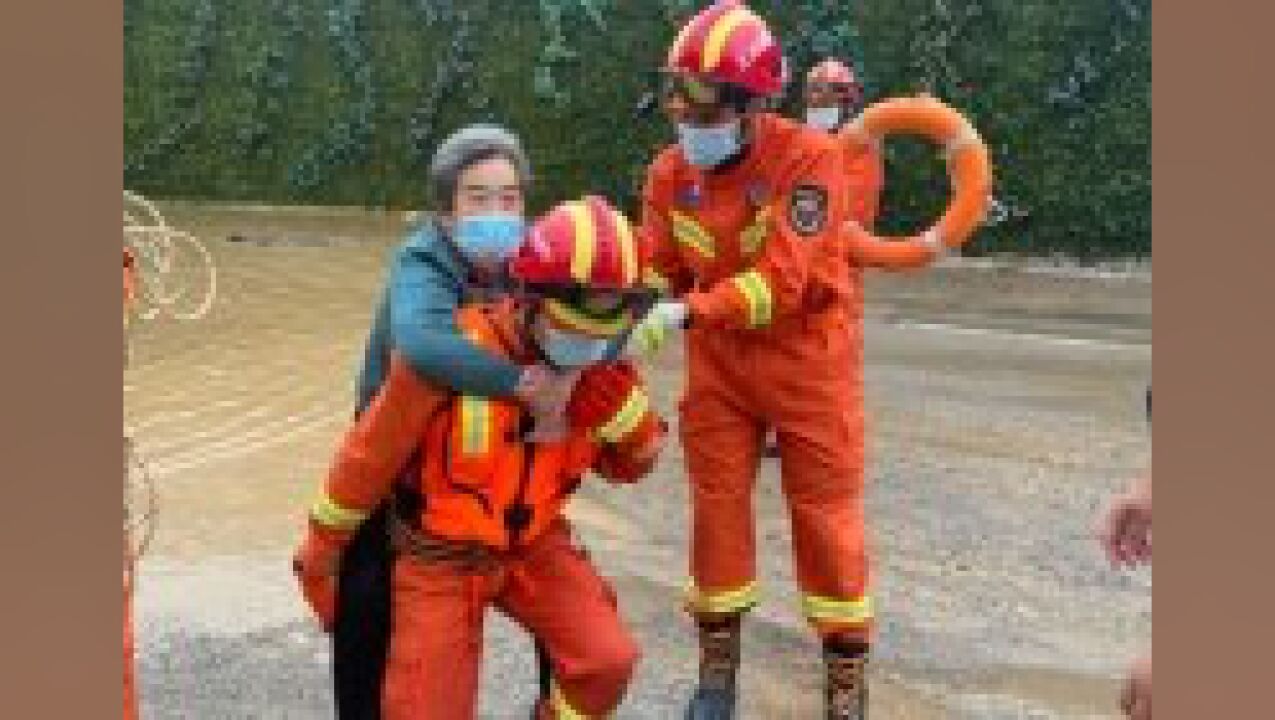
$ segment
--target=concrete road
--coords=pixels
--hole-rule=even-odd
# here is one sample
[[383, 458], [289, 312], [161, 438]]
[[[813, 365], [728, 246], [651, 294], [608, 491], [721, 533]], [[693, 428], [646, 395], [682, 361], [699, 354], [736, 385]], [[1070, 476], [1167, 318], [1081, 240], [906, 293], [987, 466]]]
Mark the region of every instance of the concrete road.
[[[1117, 675], [1150, 638], [1151, 574], [1108, 571], [1091, 537], [1091, 520], [1102, 499], [1148, 462], [1150, 441], [1139, 403], [1151, 369], [1149, 275], [1074, 277], [1067, 273], [953, 268], [915, 276], [873, 275], [868, 287], [867, 394], [870, 413], [870, 519], [881, 630], [873, 672], [873, 710], [876, 718], [1072, 718], [1112, 716]], [[218, 263], [218, 296], [212, 315], [194, 323], [150, 322], [134, 330], [132, 365], [125, 377], [126, 422], [159, 485], [159, 515], [154, 542], [142, 563], [137, 610], [142, 698], [146, 718], [320, 718], [331, 716], [327, 644], [307, 616], [292, 584], [286, 561], [352, 404], [352, 381], [386, 254], [401, 226], [398, 216], [348, 211], [234, 211], [186, 206], [169, 208], [170, 220], [206, 239]], [[686, 487], [679, 448], [673, 446], [644, 485], [634, 488], [587, 487], [570, 509], [580, 535], [616, 589], [647, 654], [621, 718], [677, 718], [689, 692], [696, 660], [691, 625], [676, 608], [686, 569]], [[758, 529], [765, 600], [746, 627], [742, 718], [818, 718], [820, 675], [816, 644], [800, 620], [793, 583], [786, 514], [773, 462], [757, 484]], [[525, 718], [534, 686], [529, 644], [521, 632], [494, 613], [488, 628], [481, 717]], [[659, 407], [671, 413], [680, 387], [681, 350], [673, 350], [651, 367]]]

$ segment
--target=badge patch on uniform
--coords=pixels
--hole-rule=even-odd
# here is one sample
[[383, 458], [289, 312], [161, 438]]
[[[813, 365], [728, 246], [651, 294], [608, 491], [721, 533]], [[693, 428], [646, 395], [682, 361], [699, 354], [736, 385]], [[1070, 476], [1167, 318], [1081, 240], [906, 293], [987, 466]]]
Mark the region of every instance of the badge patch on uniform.
[[827, 222], [828, 206], [828, 192], [823, 186], [807, 185], [802, 184], [794, 188], [791, 194], [789, 209], [789, 223], [798, 234], [804, 236], [811, 236], [817, 234], [823, 230]]

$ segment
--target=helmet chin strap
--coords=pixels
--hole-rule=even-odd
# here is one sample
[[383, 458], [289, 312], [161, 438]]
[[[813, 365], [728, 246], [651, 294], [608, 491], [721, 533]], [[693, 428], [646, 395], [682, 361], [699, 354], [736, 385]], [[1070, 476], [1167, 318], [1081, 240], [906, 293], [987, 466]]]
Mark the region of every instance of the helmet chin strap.
[[536, 332], [537, 322], [543, 315], [540, 309], [540, 303], [536, 300], [526, 311], [527, 315], [525, 325], [528, 342], [538, 362], [549, 368], [557, 374], [563, 374], [567, 369], [554, 362], [545, 351]]

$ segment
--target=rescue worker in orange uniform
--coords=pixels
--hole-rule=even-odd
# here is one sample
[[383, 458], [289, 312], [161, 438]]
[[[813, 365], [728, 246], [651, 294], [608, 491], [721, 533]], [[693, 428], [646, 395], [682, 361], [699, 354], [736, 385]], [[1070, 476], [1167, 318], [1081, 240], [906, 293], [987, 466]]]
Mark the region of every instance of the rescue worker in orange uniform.
[[[384, 678], [382, 712], [386, 720], [474, 718], [484, 610], [494, 605], [529, 630], [546, 651], [552, 672], [552, 690], [535, 708], [538, 719], [605, 717], [620, 703], [639, 653], [618, 612], [611, 589], [573, 542], [562, 508], [583, 476], [590, 470], [617, 482], [633, 482], [650, 470], [665, 433], [631, 364], [608, 360], [618, 337], [633, 325], [634, 293], [641, 291], [642, 261], [629, 222], [602, 199], [590, 197], [556, 207], [535, 224], [510, 261], [510, 276], [521, 285], [521, 298], [465, 306], [457, 312], [457, 324], [474, 343], [517, 364], [540, 362], [578, 377], [567, 407], [567, 426], [560, 437], [535, 437], [530, 413], [515, 401], [461, 394], [424, 382], [397, 351], [392, 355], [384, 383], [343, 440], [319, 501], [311, 509], [307, 535], [293, 562], [306, 597], [325, 626], [330, 626], [335, 604], [334, 568], [353, 531], [384, 498], [396, 495], [390, 525], [395, 554], [392, 597], [393, 626]], [[407, 488], [392, 488], [395, 477], [415, 452], [420, 460]]]
[[[864, 107], [864, 96], [862, 84], [851, 67], [834, 58], [827, 58], [810, 69], [805, 78], [805, 123], [809, 127], [835, 136], [842, 127], [855, 119]], [[840, 142], [845, 158], [843, 165], [849, 198], [849, 218], [869, 229], [874, 225], [878, 214], [884, 175], [883, 157], [877, 148], [866, 148], [846, 142]], [[863, 267], [852, 261], [848, 266], [854, 320], [851, 324], [852, 344], [855, 349], [850, 371], [857, 388], [856, 397], [862, 399], [862, 319], [864, 311], [863, 286]], [[778, 451], [772, 438], [768, 436], [765, 457], [777, 457]], [[861, 438], [855, 441], [862, 444]]]
[[862, 406], [848, 371], [857, 351], [850, 337], [853, 317], [846, 256], [838, 231], [849, 215], [844, 155], [829, 136], [760, 109], [763, 100], [780, 94], [788, 78], [781, 46], [763, 21], [740, 2], [718, 2], [693, 17], [673, 42], [666, 61], [665, 113], [675, 122], [679, 142], [661, 152], [650, 167], [643, 196], [642, 233], [654, 266], [675, 298], [656, 305], [633, 334], [638, 350], [649, 350], [676, 329], [685, 328], [688, 370], [679, 427], [692, 489], [693, 524], [688, 607], [698, 623], [701, 655], [698, 687], [687, 710], [687, 718], [733, 718], [742, 615], [758, 601], [752, 495], [767, 428], [777, 432], [783, 486], [791, 516], [796, 569], [805, 614], [822, 639], [827, 668], [826, 701], [828, 718], [861, 718], [866, 708], [864, 673], [872, 614], [867, 585], [863, 524]]
[[[807, 73], [804, 91], [806, 108], [805, 119], [807, 126], [833, 134], [855, 119], [864, 107], [864, 93], [862, 84], [851, 67], [834, 58], [827, 58], [816, 65]], [[865, 227], [870, 227], [875, 223], [879, 210], [880, 195], [884, 179], [884, 163], [879, 149], [851, 147], [850, 143], [844, 143], [845, 163], [850, 201], [850, 217]]]

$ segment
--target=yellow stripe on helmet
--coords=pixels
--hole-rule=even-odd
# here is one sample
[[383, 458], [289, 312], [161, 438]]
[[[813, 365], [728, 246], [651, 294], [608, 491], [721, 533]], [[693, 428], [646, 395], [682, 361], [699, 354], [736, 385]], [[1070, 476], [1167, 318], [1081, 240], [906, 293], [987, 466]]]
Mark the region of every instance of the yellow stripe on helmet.
[[584, 202], [572, 202], [567, 205], [573, 225], [573, 246], [571, 268], [572, 277], [578, 282], [587, 284], [593, 267], [595, 255], [596, 233], [591, 210]]
[[756, 17], [750, 11], [743, 7], [738, 7], [729, 11], [715, 22], [708, 34], [704, 51], [701, 59], [703, 72], [711, 72], [715, 70], [720, 61], [727, 44], [733, 32], [743, 24]]
[[626, 217], [620, 211], [612, 211], [616, 228], [616, 234], [621, 256], [623, 272], [623, 282], [626, 287], [638, 282], [638, 267], [637, 251], [635, 246], [631, 227]]

